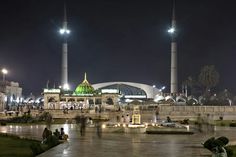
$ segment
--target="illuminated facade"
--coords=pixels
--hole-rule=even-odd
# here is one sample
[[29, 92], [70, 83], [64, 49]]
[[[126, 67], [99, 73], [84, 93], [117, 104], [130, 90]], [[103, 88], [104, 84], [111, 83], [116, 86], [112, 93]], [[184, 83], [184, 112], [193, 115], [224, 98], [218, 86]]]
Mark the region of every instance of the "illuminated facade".
[[109, 89], [112, 90], [112, 89], [117, 90], [125, 97], [123, 98], [129, 99], [127, 98], [136, 99], [152, 99], [157, 95], [161, 93], [161, 90], [155, 87], [156, 86], [151, 86], [146, 84], [130, 82], [104, 82], [106, 83], [102, 83], [94, 84], [92, 85], [95, 90], [105, 90]]
[[63, 92], [63, 90], [59, 89], [44, 89], [44, 109], [93, 109], [97, 111], [101, 110], [101, 108], [111, 109], [115, 109], [115, 108], [118, 103], [120, 95], [118, 92], [111, 92], [113, 93], [105, 92], [101, 92], [93, 88], [88, 81], [85, 73], [85, 76], [83, 82], [77, 86], [74, 92]]
[[5, 98], [5, 94], [1, 92], [0, 93], [0, 111], [4, 111], [5, 107], [5, 100], [4, 102]]
[[1, 95], [0, 102], [1, 103], [0, 110], [1, 111], [7, 108], [8, 108], [13, 105], [20, 103], [21, 100], [22, 102], [22, 88], [20, 87], [18, 82], [16, 82], [10, 81], [12, 82], [6, 81], [1, 81], [0, 84], [0, 91]]

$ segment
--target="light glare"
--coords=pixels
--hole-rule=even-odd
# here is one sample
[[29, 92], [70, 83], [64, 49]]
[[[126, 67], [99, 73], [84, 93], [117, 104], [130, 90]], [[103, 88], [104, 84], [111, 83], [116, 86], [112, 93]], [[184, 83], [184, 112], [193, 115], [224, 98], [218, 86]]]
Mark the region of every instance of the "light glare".
[[61, 35], [66, 34], [70, 34], [70, 30], [62, 28], [62, 29], [59, 30], [60, 34], [63, 34]]
[[60, 34], [64, 34], [65, 30], [64, 29], [60, 29], [59, 33], [60, 31]]
[[2, 72], [3, 74], [7, 74], [8, 72], [8, 70], [4, 68], [3, 67]]
[[170, 27], [172, 28], [168, 29], [168, 33], [174, 34], [173, 33], [175, 32], [175, 28], [174, 27]]
[[107, 127], [106, 126], [104, 123], [102, 126], [103, 129]]
[[64, 84], [63, 87], [64, 90], [69, 90], [69, 84]]

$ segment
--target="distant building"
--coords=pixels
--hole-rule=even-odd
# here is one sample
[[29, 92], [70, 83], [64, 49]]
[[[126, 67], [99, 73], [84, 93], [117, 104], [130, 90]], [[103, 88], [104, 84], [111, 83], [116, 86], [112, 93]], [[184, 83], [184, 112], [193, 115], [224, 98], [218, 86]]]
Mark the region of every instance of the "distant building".
[[4, 102], [5, 98], [5, 94], [1, 92], [0, 93], [0, 112], [4, 110], [5, 108], [5, 100]]
[[94, 90], [94, 89], [91, 84], [87, 81], [86, 75], [85, 73], [84, 81], [80, 84], [78, 85], [74, 91], [64, 91], [61, 89], [44, 89], [44, 109], [65, 109], [63, 110], [70, 109], [89, 109], [93, 108], [97, 112], [101, 111], [101, 108], [106, 108], [106, 107], [101, 105], [105, 105], [109, 108], [110, 107], [114, 109], [114, 104], [118, 104], [119, 94], [116, 90], [111, 93], [105, 92], [107, 93], [101, 93], [98, 91]]
[[125, 104], [137, 99], [141, 101], [145, 101], [153, 98], [155, 95], [160, 93], [160, 91], [152, 86], [144, 84], [129, 82], [110, 82], [95, 84], [92, 85], [88, 82], [85, 73], [84, 81], [76, 87], [74, 91], [67, 92], [60, 89], [44, 89], [44, 109], [82, 109], [80, 108], [92, 109], [90, 108], [101, 110], [101, 108], [106, 109], [119, 109], [119, 104]]
[[2, 105], [0, 105], [0, 110], [7, 108], [8, 108], [13, 105], [17, 104], [21, 101], [22, 93], [22, 88], [20, 87], [18, 82], [16, 82], [10, 81], [12, 82], [6, 81], [1, 81], [0, 84], [0, 104], [2, 101]]

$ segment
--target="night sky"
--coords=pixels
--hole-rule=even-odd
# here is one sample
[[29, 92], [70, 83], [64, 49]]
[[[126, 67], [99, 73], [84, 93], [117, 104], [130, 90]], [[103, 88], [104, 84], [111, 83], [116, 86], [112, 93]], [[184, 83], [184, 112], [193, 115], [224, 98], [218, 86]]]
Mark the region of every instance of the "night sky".
[[[73, 88], [83, 80], [84, 72], [87, 72], [89, 83], [97, 83], [111, 81], [127, 81], [143, 83], [152, 85], [155, 84], [158, 88], [164, 85], [168, 87], [165, 92], [169, 92], [170, 72], [170, 43], [171, 39], [167, 31], [171, 23], [171, 18], [172, 0], [162, 0], [158, 1], [144, 0], [143, 1], [137, 0], [132, 1], [110, 0], [105, 1], [101, 0], [91, 1], [67, 0], [68, 27], [70, 28], [71, 34], [68, 40], [69, 68], [69, 82]], [[28, 95], [31, 92], [36, 95], [41, 93], [46, 84], [47, 80], [51, 80], [49, 84], [52, 87], [54, 83], [59, 86], [61, 75], [61, 54], [62, 38], [58, 32], [59, 29], [62, 25], [64, 0], [9, 0], [7, 1], [2, 1], [0, 7], [0, 67], [6, 67], [9, 71], [7, 79], [13, 81], [18, 81], [23, 88], [24, 95]], [[176, 9], [178, 36], [178, 64], [179, 84], [189, 76], [197, 76], [200, 70], [203, 65], [215, 65], [220, 74], [220, 83], [216, 90], [222, 90], [226, 88], [235, 93], [236, 93], [236, 72], [234, 68], [236, 65], [235, 57], [236, 43], [236, 15], [235, 2], [232, 0], [223, 1], [217, 0], [200, 0], [196, 1], [182, 0], [177, 0], [176, 5]]]

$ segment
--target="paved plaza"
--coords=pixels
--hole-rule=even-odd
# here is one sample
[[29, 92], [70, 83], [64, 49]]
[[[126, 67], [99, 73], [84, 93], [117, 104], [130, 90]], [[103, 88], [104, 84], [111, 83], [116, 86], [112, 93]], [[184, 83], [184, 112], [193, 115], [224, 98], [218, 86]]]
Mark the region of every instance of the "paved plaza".
[[[235, 135], [236, 128], [229, 128], [219, 127], [214, 134], [198, 133], [191, 135], [157, 135], [139, 134], [103, 133], [101, 137], [98, 137], [95, 130], [87, 129], [88, 131], [84, 136], [80, 136], [79, 128], [75, 125], [69, 124], [63, 125], [53, 125], [51, 130], [55, 130], [56, 128], [65, 127], [65, 132], [69, 134], [69, 139], [66, 143], [61, 144], [38, 156], [39, 157], [95, 157], [107, 157], [105, 156], [114, 157], [132, 157], [154, 156], [167, 157], [198, 157], [209, 156], [210, 152], [201, 146], [201, 142], [205, 141], [208, 138], [214, 136], [226, 136], [232, 141], [236, 141], [236, 133]], [[0, 127], [0, 132], [6, 132], [20, 135], [37, 139], [41, 139], [41, 135], [45, 126], [41, 125], [36, 125], [34, 126], [10, 126]]]

